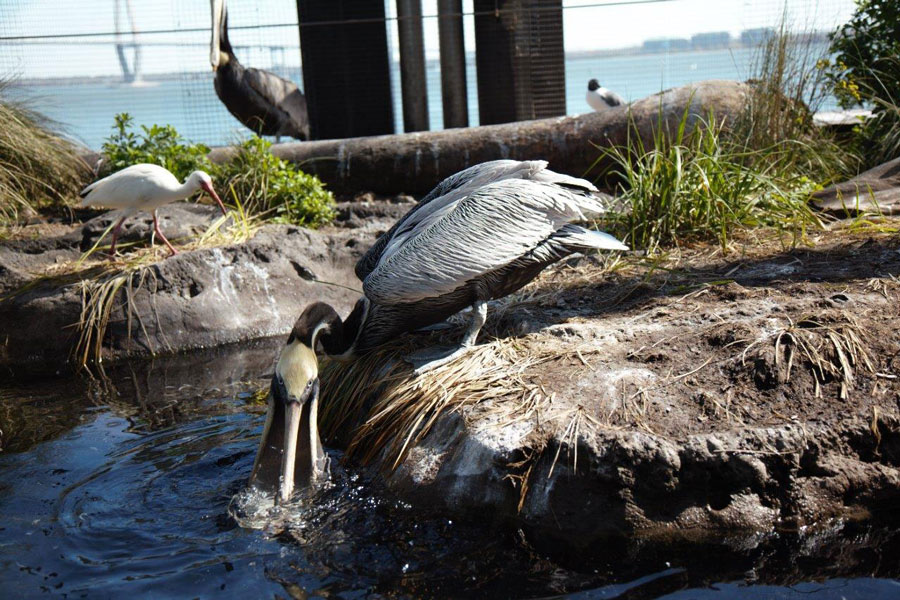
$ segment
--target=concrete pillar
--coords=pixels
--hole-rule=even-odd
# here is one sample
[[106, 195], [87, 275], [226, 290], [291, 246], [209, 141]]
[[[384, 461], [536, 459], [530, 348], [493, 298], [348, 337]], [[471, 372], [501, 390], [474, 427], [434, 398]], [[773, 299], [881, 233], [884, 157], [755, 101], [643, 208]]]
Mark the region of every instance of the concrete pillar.
[[565, 115], [565, 70], [562, 19], [562, 0], [474, 0], [476, 47], [476, 65], [478, 81], [480, 124], [492, 124]]
[[394, 127], [384, 6], [383, 2], [368, 0], [297, 0], [304, 85], [312, 139], [332, 139], [394, 133]]

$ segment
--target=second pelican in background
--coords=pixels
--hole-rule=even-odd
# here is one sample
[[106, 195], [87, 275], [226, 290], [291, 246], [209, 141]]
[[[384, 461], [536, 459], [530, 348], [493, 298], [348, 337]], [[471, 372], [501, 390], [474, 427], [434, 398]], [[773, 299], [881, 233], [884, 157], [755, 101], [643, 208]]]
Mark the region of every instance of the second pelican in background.
[[228, 37], [226, 0], [211, 0], [212, 20], [212, 32], [210, 61], [215, 74], [214, 84], [217, 95], [231, 114], [247, 127], [259, 135], [280, 137], [288, 136], [301, 140], [309, 139], [309, 125], [306, 98], [295, 83], [264, 70], [244, 67], [235, 56]]

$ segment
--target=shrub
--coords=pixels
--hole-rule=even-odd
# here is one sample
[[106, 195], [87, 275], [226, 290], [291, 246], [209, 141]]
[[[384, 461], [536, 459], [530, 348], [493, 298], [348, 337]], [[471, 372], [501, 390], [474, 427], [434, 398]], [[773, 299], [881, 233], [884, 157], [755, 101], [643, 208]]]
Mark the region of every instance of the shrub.
[[900, 4], [895, 0], [860, 0], [851, 19], [831, 34], [831, 49], [835, 59], [827, 63], [829, 78], [835, 83], [835, 92], [844, 108], [877, 100], [883, 90], [896, 89], [900, 83], [900, 64], [895, 58], [900, 55]]
[[132, 132], [133, 119], [127, 112], [115, 115], [114, 133], [103, 143], [102, 150], [105, 160], [102, 166], [102, 174], [106, 175], [137, 163], [150, 163], [159, 165], [167, 169], [182, 181], [194, 170], [214, 171], [211, 163], [208, 159], [209, 148], [202, 144], [187, 143], [171, 125], [141, 126], [141, 133]]
[[317, 227], [334, 218], [333, 197], [317, 177], [303, 173], [288, 162], [269, 153], [271, 143], [255, 135], [237, 145], [231, 160], [221, 165], [214, 165], [208, 158], [209, 148], [201, 144], [187, 143], [171, 125], [141, 126], [142, 133], [132, 132], [132, 117], [124, 113], [115, 117], [114, 132], [102, 146], [106, 162], [106, 172], [113, 172], [134, 164], [145, 162], [161, 165], [169, 170], [181, 181], [192, 171], [199, 169], [209, 172], [217, 187], [234, 195], [247, 214], [267, 217], [275, 221]]
[[270, 150], [271, 142], [254, 135], [237, 146], [236, 155], [217, 170], [218, 178], [226, 184], [241, 201], [248, 213], [268, 215], [278, 222], [286, 222], [313, 227], [327, 223], [334, 218], [333, 197], [316, 176], [307, 174], [293, 167], [290, 163], [271, 154]]
[[857, 141], [861, 154], [866, 157], [866, 165], [870, 167], [900, 156], [900, 70], [900, 4], [895, 0], [860, 0], [851, 19], [831, 34], [831, 49], [835, 59], [823, 61], [822, 66], [834, 87], [834, 92], [842, 106], [867, 105], [872, 108], [873, 117], [857, 128]]

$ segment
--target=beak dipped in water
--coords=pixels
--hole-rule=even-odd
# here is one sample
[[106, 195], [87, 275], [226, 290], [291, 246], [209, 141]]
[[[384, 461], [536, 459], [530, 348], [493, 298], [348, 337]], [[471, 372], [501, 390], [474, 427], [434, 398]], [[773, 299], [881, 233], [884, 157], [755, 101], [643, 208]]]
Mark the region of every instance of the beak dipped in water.
[[317, 408], [319, 388], [316, 358], [311, 349], [297, 340], [291, 340], [283, 350], [277, 365], [272, 381], [267, 418], [258, 452], [250, 478], [250, 485], [266, 492], [277, 492], [276, 501], [283, 504], [289, 501], [295, 488], [308, 488], [327, 475], [327, 459], [319, 438], [317, 424]]

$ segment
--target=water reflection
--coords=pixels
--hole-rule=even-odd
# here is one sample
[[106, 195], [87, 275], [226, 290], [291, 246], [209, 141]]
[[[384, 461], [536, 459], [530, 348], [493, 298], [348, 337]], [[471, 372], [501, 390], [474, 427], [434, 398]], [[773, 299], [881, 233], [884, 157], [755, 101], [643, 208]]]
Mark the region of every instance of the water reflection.
[[[251, 468], [263, 419], [263, 407], [255, 402], [255, 391], [265, 389], [278, 343], [118, 367], [102, 382], [71, 380], [4, 389], [0, 403], [0, 423], [7, 445], [0, 457], [0, 584], [4, 597], [32, 597], [48, 593], [95, 598], [133, 596], [328, 597], [553, 597], [569, 594], [574, 598], [895, 598], [899, 592], [900, 536], [896, 525], [833, 523], [816, 531], [723, 539], [717, 544], [616, 539], [598, 545], [593, 553], [574, 556], [487, 514], [450, 516], [407, 504], [380, 487], [378, 474], [335, 468], [333, 482], [287, 512], [265, 514], [262, 530], [240, 527], [228, 512], [233, 497], [242, 491]], [[340, 463], [340, 453], [331, 452], [334, 465]]]

